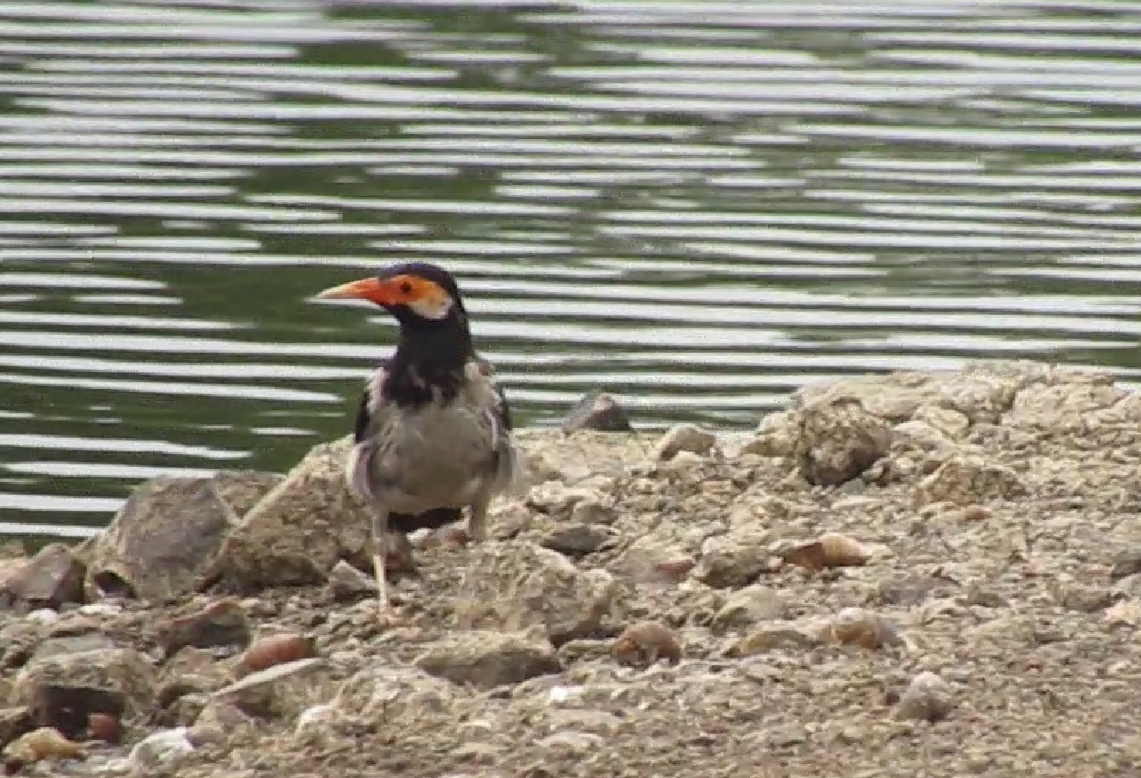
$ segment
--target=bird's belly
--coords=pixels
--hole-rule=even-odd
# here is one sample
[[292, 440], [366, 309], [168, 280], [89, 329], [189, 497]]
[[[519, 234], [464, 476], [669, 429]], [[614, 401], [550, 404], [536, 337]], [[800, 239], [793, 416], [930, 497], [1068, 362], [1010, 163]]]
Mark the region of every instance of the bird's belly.
[[390, 425], [357, 447], [370, 450], [362, 452], [358, 466], [364, 469], [357, 478], [367, 478], [367, 486], [374, 500], [384, 504], [390, 511], [417, 513], [434, 508], [459, 507], [470, 504], [489, 478], [494, 454], [489, 433], [480, 427], [470, 413], [443, 410], [432, 416], [415, 418]]
[[434, 509], [445, 508], [461, 508], [472, 503], [481, 486], [480, 481], [472, 481], [458, 488], [445, 490], [437, 488], [421, 490], [411, 489], [407, 491], [397, 488], [388, 489], [381, 492], [380, 499], [388, 510], [392, 512], [411, 514], [420, 514]]

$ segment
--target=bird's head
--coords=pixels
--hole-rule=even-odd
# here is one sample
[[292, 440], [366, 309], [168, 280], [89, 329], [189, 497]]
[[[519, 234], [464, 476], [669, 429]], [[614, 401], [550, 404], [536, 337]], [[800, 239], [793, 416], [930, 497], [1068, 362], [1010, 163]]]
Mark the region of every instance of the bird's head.
[[357, 299], [369, 301], [383, 308], [395, 317], [403, 327], [415, 330], [445, 327], [465, 327], [466, 317], [457, 283], [451, 274], [439, 266], [428, 263], [413, 262], [394, 265], [371, 277], [364, 278], [326, 289], [316, 295], [317, 299]]

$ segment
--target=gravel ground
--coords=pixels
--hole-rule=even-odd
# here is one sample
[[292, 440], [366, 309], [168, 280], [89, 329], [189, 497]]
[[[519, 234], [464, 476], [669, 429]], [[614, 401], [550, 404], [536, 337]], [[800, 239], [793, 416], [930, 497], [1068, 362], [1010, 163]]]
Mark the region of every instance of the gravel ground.
[[220, 778], [269, 774], [360, 776], [887, 776], [1127, 776], [1141, 773], [1141, 647], [1136, 636], [1141, 613], [1141, 399], [1104, 376], [1027, 363], [982, 363], [948, 374], [896, 374], [805, 388], [753, 433], [717, 433], [683, 425], [662, 435], [521, 430], [532, 478], [525, 492], [494, 505], [492, 541], [471, 545], [459, 527], [417, 536], [392, 560], [404, 626], [380, 630], [367, 569], [366, 523], [341, 483], [345, 439], [318, 448], [289, 475], [242, 473], [152, 483], [140, 488], [102, 536], [75, 549], [58, 546], [0, 565], [7, 610], [0, 612], [1, 689], [10, 699], [0, 718], [9, 769], [36, 774], [119, 773]]

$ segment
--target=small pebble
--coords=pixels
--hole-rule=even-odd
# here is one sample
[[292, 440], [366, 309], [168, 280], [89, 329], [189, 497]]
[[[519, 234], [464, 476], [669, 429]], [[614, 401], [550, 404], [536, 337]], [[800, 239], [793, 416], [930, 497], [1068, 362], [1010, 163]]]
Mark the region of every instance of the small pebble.
[[205, 745], [221, 743], [226, 741], [228, 730], [216, 722], [208, 721], [204, 722], [200, 721], [187, 729], [186, 734], [187, 741], [195, 748], [199, 748]]
[[592, 430], [608, 432], [625, 432], [631, 430], [630, 420], [624, 408], [610, 395], [597, 389], [588, 393], [571, 408], [562, 426], [563, 433], [569, 434], [579, 430]]
[[374, 578], [369, 576], [344, 560], [340, 560], [334, 566], [329, 574], [328, 586], [334, 598], [339, 601], [344, 601], [376, 593], [376, 584]]
[[878, 614], [864, 609], [851, 607], [842, 609], [831, 622], [831, 631], [835, 641], [842, 644], [859, 646], [868, 649], [875, 649], [902, 642], [895, 628]]
[[992, 514], [991, 509], [986, 506], [977, 504], [973, 504], [967, 506], [962, 509], [962, 520], [975, 522], [987, 520]]
[[697, 562], [692, 556], [684, 555], [679, 555], [658, 562], [653, 565], [650, 574], [651, 580], [669, 581], [676, 582], [682, 580], [696, 566]]
[[932, 722], [938, 721], [946, 717], [954, 707], [953, 695], [949, 686], [941, 677], [930, 671], [924, 671], [913, 679], [897, 704], [895, 714], [898, 719], [922, 720]]
[[816, 540], [806, 544], [798, 544], [783, 552], [782, 557], [785, 562], [813, 571], [817, 571], [827, 568], [857, 566], [864, 565], [871, 557], [871, 550], [853, 538], [837, 533], [825, 533]]
[[120, 741], [122, 733], [120, 720], [111, 714], [94, 712], [88, 715], [87, 731], [92, 738], [114, 745]]
[[668, 461], [674, 459], [680, 452], [688, 452], [698, 455], [709, 454], [716, 442], [716, 436], [711, 432], [700, 428], [692, 424], [681, 424], [673, 427], [665, 433], [659, 441], [656, 448], [656, 458], [661, 461]]

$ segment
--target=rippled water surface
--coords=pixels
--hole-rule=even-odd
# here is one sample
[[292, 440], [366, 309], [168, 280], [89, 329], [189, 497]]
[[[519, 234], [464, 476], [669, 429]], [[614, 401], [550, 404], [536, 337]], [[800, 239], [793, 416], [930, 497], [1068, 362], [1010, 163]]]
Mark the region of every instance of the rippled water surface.
[[1131, 384], [1138, 368], [1141, 211], [1141, 4], [1130, 2], [930, 2], [624, 2], [239, 2], [16, 2], [0, 3], [0, 531], [85, 533], [106, 522], [132, 485], [152, 475], [244, 467], [286, 470], [311, 444], [346, 432], [360, 379], [393, 338], [391, 323], [367, 307], [313, 303], [310, 295], [394, 259], [440, 260], [459, 274], [483, 349], [505, 378], [521, 423], [553, 424], [584, 391], [599, 385], [624, 396], [646, 427], [683, 419], [746, 427], [804, 382], [868, 371], [953, 366], [983, 356], [1028, 357], [1113, 367]]

